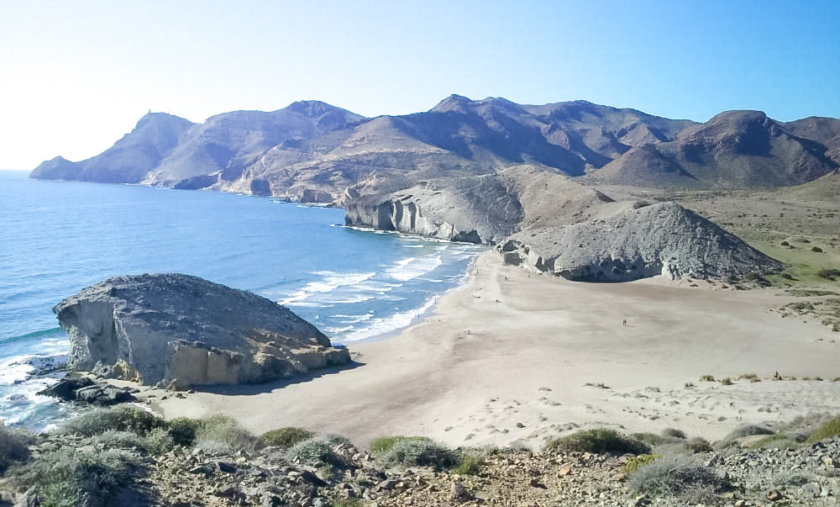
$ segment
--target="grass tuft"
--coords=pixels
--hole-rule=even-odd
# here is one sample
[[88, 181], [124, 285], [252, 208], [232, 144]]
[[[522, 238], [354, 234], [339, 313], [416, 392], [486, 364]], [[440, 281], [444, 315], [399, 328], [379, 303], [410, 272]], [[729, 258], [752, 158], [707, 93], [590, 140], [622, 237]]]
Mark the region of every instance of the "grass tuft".
[[809, 443], [815, 443], [822, 440], [840, 436], [840, 417], [835, 417], [835, 418], [827, 422], [814, 431], [808, 436], [807, 441]]
[[262, 447], [274, 446], [287, 450], [299, 442], [312, 438], [315, 433], [298, 427], [285, 427], [275, 430], [269, 431], [259, 437], [259, 445]]
[[650, 453], [650, 448], [642, 442], [622, 435], [615, 431], [607, 429], [593, 429], [580, 431], [567, 436], [558, 438], [551, 441], [546, 445], [545, 450], [551, 452], [587, 452], [599, 454], [608, 453], [622, 454], [626, 453], [639, 454]]

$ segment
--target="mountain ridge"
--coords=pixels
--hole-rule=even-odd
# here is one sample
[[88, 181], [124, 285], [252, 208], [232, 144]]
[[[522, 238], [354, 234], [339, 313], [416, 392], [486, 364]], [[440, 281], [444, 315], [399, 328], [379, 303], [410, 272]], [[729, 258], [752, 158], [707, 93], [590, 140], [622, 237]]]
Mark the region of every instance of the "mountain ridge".
[[74, 163], [58, 157], [44, 162], [30, 174], [33, 178], [129, 183], [271, 195], [304, 202], [341, 203], [346, 190], [373, 175], [398, 181], [407, 186], [435, 178], [492, 174], [511, 165], [532, 164], [588, 183], [659, 187], [712, 188], [745, 188], [802, 185], [840, 168], [840, 119], [813, 117], [781, 123], [758, 111], [724, 111], [704, 123], [659, 117], [631, 108], [617, 108], [580, 100], [536, 105], [518, 104], [498, 96], [475, 100], [454, 93], [424, 112], [368, 118], [318, 100], [297, 101], [277, 111], [235, 111], [214, 115], [199, 124], [164, 113], [150, 113], [141, 118], [133, 130], [99, 155]]

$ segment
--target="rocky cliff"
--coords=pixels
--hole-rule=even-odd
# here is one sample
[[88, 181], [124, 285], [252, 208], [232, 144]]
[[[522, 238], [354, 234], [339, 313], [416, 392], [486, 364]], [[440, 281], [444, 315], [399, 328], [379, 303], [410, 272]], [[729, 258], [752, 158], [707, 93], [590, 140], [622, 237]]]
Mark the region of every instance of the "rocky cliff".
[[257, 383], [286, 378], [314, 369], [348, 363], [350, 359], [347, 349], [331, 347], [330, 340], [316, 328], [287, 309], [252, 293], [233, 289], [195, 277], [181, 274], [146, 274], [112, 278], [87, 288], [58, 304], [54, 309], [60, 324], [70, 336], [71, 348], [68, 365], [75, 370], [91, 370], [97, 367], [127, 363], [145, 385], [161, 383], [181, 388], [193, 385]]
[[524, 265], [573, 280], [588, 281], [625, 281], [660, 275], [674, 279], [688, 276], [700, 278], [735, 276], [776, 271], [782, 269], [782, 264], [757, 251], [737, 237], [704, 218], [671, 201], [652, 205], [625, 203], [612, 209], [603, 217], [565, 226], [530, 229], [514, 235], [498, 247], [507, 264]]

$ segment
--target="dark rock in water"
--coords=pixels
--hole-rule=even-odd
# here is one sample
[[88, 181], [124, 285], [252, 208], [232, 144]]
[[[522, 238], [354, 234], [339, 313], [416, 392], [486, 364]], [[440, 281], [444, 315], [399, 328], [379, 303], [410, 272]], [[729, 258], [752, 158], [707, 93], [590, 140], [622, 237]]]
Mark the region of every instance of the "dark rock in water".
[[71, 348], [68, 366], [73, 369], [117, 372], [148, 385], [162, 384], [176, 388], [187, 388], [193, 385], [256, 383], [286, 378], [320, 368], [348, 363], [351, 357], [346, 349], [332, 347], [329, 339], [313, 326], [282, 306], [249, 292], [233, 289], [184, 274], [145, 274], [141, 275], [116, 277], [92, 286], [63, 301], [54, 308], [60, 323], [70, 336]]
[[120, 403], [135, 400], [130, 388], [119, 387], [108, 384], [99, 384], [87, 377], [72, 375], [68, 375], [56, 384], [37, 393], [39, 395], [55, 397], [65, 401], [75, 401], [102, 406], [108, 406]]
[[80, 389], [75, 393], [76, 401], [88, 403], [101, 406], [108, 406], [124, 402], [131, 401], [135, 399], [131, 393], [131, 389], [119, 387], [107, 384], [95, 385]]
[[72, 375], [68, 375], [57, 383], [37, 393], [39, 395], [54, 397], [67, 401], [72, 401], [76, 399], [76, 392], [81, 389], [94, 385], [94, 382], [90, 378]]

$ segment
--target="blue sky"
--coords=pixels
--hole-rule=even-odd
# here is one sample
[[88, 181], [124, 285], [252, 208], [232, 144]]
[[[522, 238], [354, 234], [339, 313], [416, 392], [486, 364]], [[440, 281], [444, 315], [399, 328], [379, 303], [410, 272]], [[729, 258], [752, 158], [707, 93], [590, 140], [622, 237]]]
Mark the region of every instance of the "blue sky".
[[477, 98], [501, 96], [520, 103], [542, 103], [581, 99], [608, 105], [637, 108], [656, 115], [704, 121], [724, 109], [759, 109], [783, 121], [812, 115], [840, 117], [840, 1], [530, 1], [272, 1], [74, 1], [0, 0], [0, 168], [31, 169], [43, 160], [60, 154], [74, 161], [101, 152], [130, 129], [147, 110], [166, 111], [198, 122], [216, 113], [238, 109], [274, 110], [298, 99], [320, 99], [365, 115], [400, 114], [428, 109], [451, 92]]

